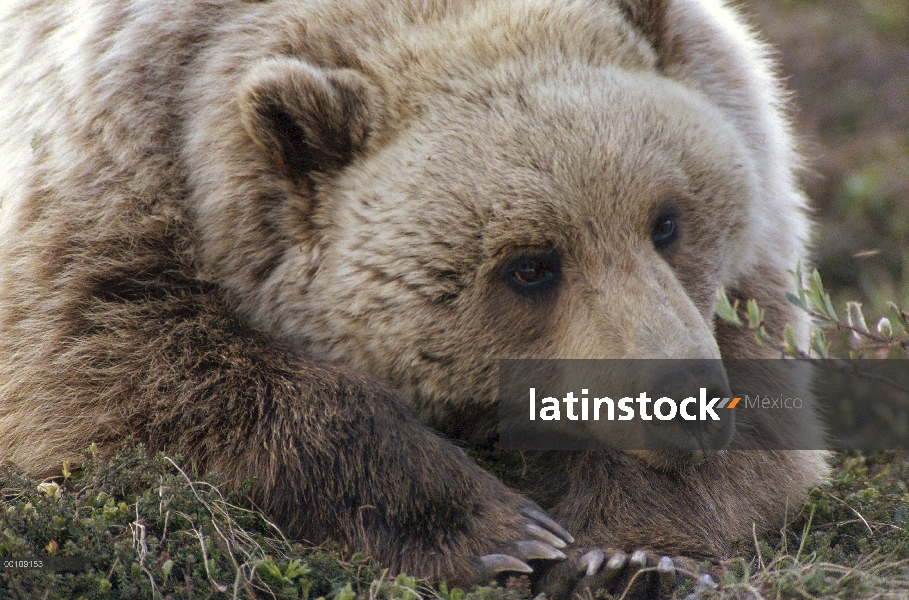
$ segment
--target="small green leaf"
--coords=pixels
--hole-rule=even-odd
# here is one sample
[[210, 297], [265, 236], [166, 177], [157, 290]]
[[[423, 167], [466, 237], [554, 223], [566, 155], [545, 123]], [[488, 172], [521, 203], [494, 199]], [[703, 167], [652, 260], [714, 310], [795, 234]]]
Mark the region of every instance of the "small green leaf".
[[810, 282], [811, 288], [819, 297], [823, 297], [825, 291], [823, 285], [822, 278], [818, 270], [814, 269], [811, 276]]
[[764, 320], [764, 312], [758, 305], [755, 299], [749, 299], [746, 306], [747, 309], [748, 325], [750, 329], [757, 330], [762, 324]]
[[173, 560], [168, 559], [162, 564], [161, 569], [164, 578], [167, 579], [172, 571], [174, 564]]
[[793, 276], [796, 291], [798, 295], [798, 302], [793, 302], [797, 305], [807, 309], [806, 297], [805, 292], [804, 283], [801, 266], [801, 262], [799, 261], [794, 271], [789, 271]]
[[785, 295], [788, 301], [792, 304], [806, 311], [808, 308], [803, 298], [798, 297], [790, 292], [786, 292]]
[[787, 324], [784, 329], [784, 353], [794, 356], [798, 356], [798, 346], [795, 329], [791, 324]]
[[290, 561], [285, 572], [284, 576], [290, 580], [309, 574], [310, 570], [309, 566], [298, 559]]
[[59, 486], [59, 485], [53, 482], [42, 482], [37, 487], [39, 491], [44, 493], [48, 498], [60, 498], [62, 495], [62, 491]]
[[715, 304], [715, 312], [718, 317], [727, 322], [737, 325], [743, 324], [737, 313], [738, 303], [737, 299], [733, 305], [730, 301], [724, 289], [724, 287], [717, 290], [716, 296], [717, 300]]
[[812, 307], [819, 313], [828, 319], [838, 322], [838, 318], [830, 300], [829, 294], [825, 293], [819, 272], [815, 269], [813, 272], [811, 280], [811, 288], [806, 291], [807, 298]]
[[755, 339], [757, 343], [763, 347], [770, 347], [770, 337], [766, 330], [764, 326], [760, 326], [755, 333]]
[[353, 593], [352, 587], [350, 582], [347, 582], [342, 588], [338, 590], [333, 599], [334, 600], [354, 600], [356, 595], [354, 591]]
[[273, 580], [281, 581], [282, 575], [280, 568], [275, 563], [273, 558], [269, 557], [267, 559], [261, 561], [256, 564], [256, 571]]
[[820, 358], [828, 358], [829, 345], [826, 341], [823, 331], [817, 328], [813, 333], [811, 340], [811, 347]]
[[824, 294], [823, 298], [825, 307], [825, 314], [830, 317], [834, 321], [838, 321], [839, 319], [835, 310], [832, 304], [829, 294]]
[[904, 332], [909, 333], [909, 314], [899, 308], [896, 304], [892, 302], [888, 302], [888, 305], [892, 312], [895, 314], [897, 319], [904, 331]]

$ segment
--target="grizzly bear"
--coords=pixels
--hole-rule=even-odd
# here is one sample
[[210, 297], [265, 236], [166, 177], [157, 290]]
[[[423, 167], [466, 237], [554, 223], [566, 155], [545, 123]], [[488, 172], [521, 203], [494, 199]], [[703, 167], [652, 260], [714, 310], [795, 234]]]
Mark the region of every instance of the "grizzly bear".
[[655, 452], [543, 453], [529, 461], [530, 500], [471, 462], [459, 445], [486, 440], [495, 432], [497, 358], [736, 358], [772, 356], [714, 318], [713, 297], [718, 286], [765, 306], [771, 328], [790, 321], [806, 336], [808, 323], [781, 300], [792, 267], [804, 256], [809, 231], [782, 94], [760, 45], [732, 11], [716, 0], [199, 0], [165, 3], [148, 0], [14, 0], [0, 8], [0, 457], [37, 476], [51, 476], [93, 442], [107, 449], [126, 436], [183, 456], [197, 469], [218, 472], [229, 486], [254, 478], [252, 498], [297, 538], [368, 553], [391, 570], [462, 584], [480, 583], [501, 572], [533, 572], [535, 585], [556, 594], [611, 582], [649, 564], [671, 573], [674, 556], [724, 556], [734, 539], [775, 525], [827, 471], [823, 452], [751, 452], [746, 432], [738, 429], [727, 448], [692, 461]]

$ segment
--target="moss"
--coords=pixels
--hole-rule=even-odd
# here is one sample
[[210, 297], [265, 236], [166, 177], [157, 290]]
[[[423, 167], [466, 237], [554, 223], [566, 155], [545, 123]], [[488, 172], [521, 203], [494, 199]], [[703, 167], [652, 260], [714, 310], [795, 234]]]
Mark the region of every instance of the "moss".
[[0, 573], [0, 598], [30, 598], [36, 590], [47, 590], [52, 598], [250, 597], [305, 598], [331, 595], [346, 585], [355, 584], [357, 589], [366, 589], [379, 572], [365, 560], [345, 560], [331, 547], [312, 548], [288, 542], [264, 516], [221, 494], [213, 477], [194, 480], [177, 466], [177, 462], [160, 454], [149, 457], [141, 446], [133, 445], [123, 448], [109, 462], [89, 458], [77, 473], [49, 487], [6, 468], [0, 476], [4, 499], [0, 511], [0, 555], [23, 557], [85, 557], [91, 566], [87, 572], [63, 573], [10, 571]]
[[[331, 546], [312, 547], [288, 541], [266, 517], [246, 507], [242, 498], [222, 495], [214, 477], [193, 478], [179, 467], [179, 461], [159, 454], [149, 457], [141, 445], [125, 445], [111, 460], [89, 459], [72, 475], [49, 482], [38, 482], [7, 468], [0, 472], [0, 555], [23, 557], [78, 557], [87, 559], [91, 569], [81, 572], [0, 571], [1, 598], [59, 598], [286, 598], [350, 600], [361, 598], [468, 600], [522, 600], [532, 597], [525, 578], [511, 578], [504, 586], [462, 590], [441, 586], [435, 589], [405, 575], [389, 580], [380, 568], [361, 555], [346, 556]], [[909, 457], [906, 453], [882, 452], [873, 454], [845, 453], [839, 456], [830, 483], [813, 491], [804, 506], [792, 508], [790, 520], [778, 536], [741, 542], [741, 557], [712, 567], [721, 587], [704, 593], [701, 598], [864, 598], [909, 588]], [[517, 468], [520, 458], [508, 455], [508, 468]], [[682, 586], [675, 596], [682, 598], [690, 586]]]

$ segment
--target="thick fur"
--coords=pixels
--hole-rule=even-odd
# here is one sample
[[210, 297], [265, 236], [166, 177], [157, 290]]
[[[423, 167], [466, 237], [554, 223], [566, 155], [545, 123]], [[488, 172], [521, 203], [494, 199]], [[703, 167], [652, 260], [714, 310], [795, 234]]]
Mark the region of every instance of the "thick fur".
[[[528, 525], [520, 510], [529, 505], [429, 428], [480, 441], [491, 433], [497, 357], [760, 357], [762, 352], [713, 319], [713, 293], [721, 285], [764, 306], [775, 324], [807, 322], [781, 300], [790, 268], [804, 258], [809, 227], [793, 170], [798, 166], [776, 82], [759, 43], [717, 0], [333, 0], [172, 2], [96, 0], [57, 2], [32, 0], [3, 6], [0, 38], [0, 457], [36, 475], [51, 474], [93, 442], [105, 445], [130, 434], [154, 448], [167, 448], [235, 483], [255, 475], [254, 497], [295, 535], [317, 542], [331, 537], [400, 571], [470, 583], [480, 577], [477, 556], [507, 552]], [[608, 547], [713, 556], [727, 554], [730, 540], [775, 524], [827, 472], [822, 452], [735, 452], [749, 443], [739, 435], [728, 450], [700, 465], [670, 465], [656, 455], [598, 454], [543, 456], [533, 464], [539, 500], [578, 537], [577, 548]], [[533, 304], [517, 299], [502, 282], [502, 264], [522, 251], [558, 248], [566, 277], [556, 297]], [[683, 237], [674, 251], [660, 255], [650, 243], [650, 225], [668, 201], [678, 206]]]

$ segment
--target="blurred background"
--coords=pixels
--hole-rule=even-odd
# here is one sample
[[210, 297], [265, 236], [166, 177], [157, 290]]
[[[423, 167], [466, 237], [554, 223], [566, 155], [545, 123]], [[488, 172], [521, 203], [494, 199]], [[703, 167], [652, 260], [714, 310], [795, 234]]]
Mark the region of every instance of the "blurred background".
[[746, 0], [738, 4], [746, 17], [774, 48], [779, 70], [793, 94], [793, 114], [809, 169], [802, 180], [815, 208], [816, 234], [814, 259], [838, 310], [846, 299], [863, 302], [868, 321], [887, 313], [887, 300], [909, 307], [909, 0]]

